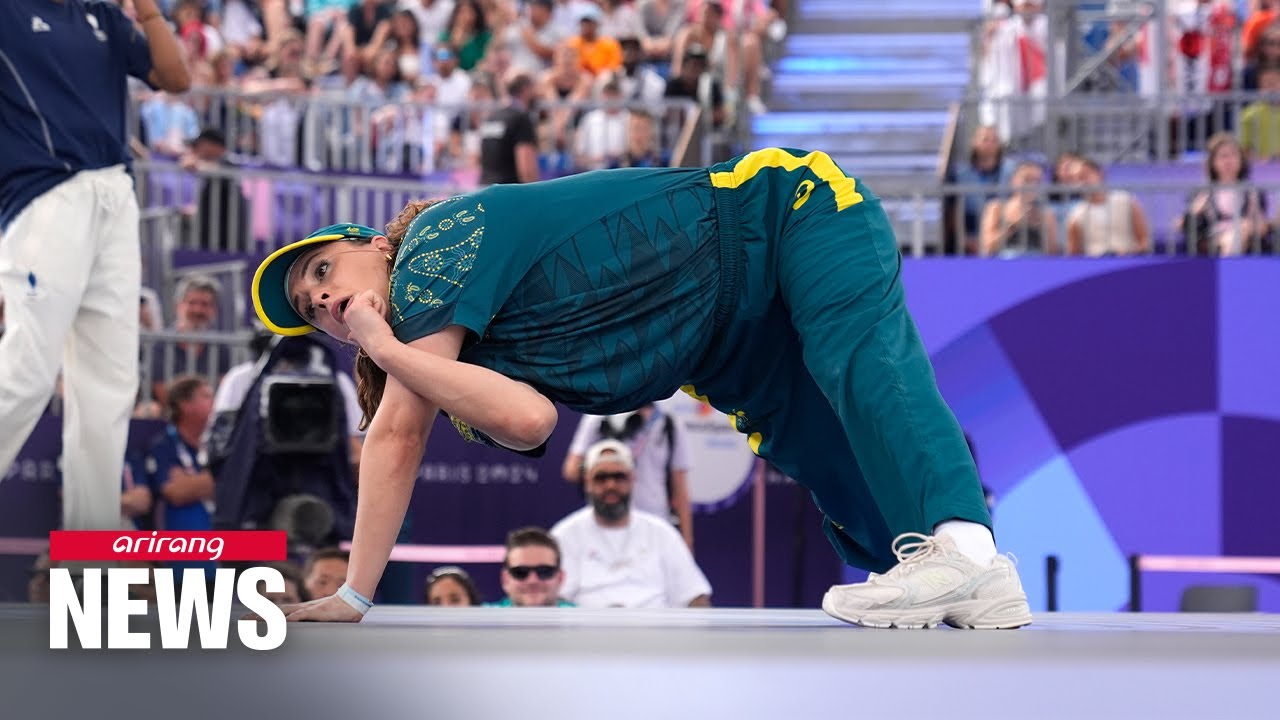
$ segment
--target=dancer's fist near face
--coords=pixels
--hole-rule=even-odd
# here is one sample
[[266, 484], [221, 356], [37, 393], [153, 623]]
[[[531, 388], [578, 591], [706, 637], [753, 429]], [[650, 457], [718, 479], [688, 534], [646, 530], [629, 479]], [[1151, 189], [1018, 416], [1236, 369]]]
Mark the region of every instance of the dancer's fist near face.
[[372, 290], [367, 290], [352, 298], [344, 312], [342, 320], [348, 331], [348, 341], [358, 344], [372, 356], [380, 343], [395, 338], [386, 319], [386, 302]]

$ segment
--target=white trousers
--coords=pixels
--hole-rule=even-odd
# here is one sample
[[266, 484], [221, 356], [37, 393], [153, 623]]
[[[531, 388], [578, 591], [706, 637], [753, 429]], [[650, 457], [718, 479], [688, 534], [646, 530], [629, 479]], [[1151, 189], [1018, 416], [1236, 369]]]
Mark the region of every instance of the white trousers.
[[10, 467], [52, 397], [59, 369], [63, 372], [64, 403], [62, 465], [63, 529], [118, 529], [121, 525], [121, 481], [129, 424], [138, 390], [139, 314], [141, 271], [138, 207], [132, 181], [122, 166], [79, 173], [37, 198], [15, 218], [0, 239], [0, 296], [4, 297], [5, 331], [0, 340], [0, 474]]

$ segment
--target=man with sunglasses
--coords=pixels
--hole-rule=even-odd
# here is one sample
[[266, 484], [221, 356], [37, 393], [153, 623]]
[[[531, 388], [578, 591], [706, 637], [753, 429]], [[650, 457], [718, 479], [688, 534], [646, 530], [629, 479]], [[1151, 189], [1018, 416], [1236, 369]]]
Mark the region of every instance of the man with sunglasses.
[[496, 607], [573, 607], [573, 604], [560, 598], [560, 592], [565, 575], [561, 565], [560, 544], [543, 528], [530, 527], [512, 531], [507, 538], [506, 551], [501, 577], [501, 585], [507, 597], [491, 606]]
[[629, 446], [616, 440], [604, 440], [587, 449], [584, 464], [584, 485], [590, 504], [563, 519], [552, 528], [551, 535], [559, 541], [567, 574], [561, 595], [581, 607], [624, 607], [643, 608], [666, 607], [706, 607], [710, 605], [711, 588], [678, 531], [664, 518], [631, 508], [631, 494], [634, 483], [635, 462]]

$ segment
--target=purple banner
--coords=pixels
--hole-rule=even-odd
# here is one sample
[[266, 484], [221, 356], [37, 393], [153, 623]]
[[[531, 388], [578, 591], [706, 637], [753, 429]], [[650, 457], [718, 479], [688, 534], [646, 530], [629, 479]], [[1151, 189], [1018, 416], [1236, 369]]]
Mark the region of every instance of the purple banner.
[[[997, 495], [997, 535], [1002, 549], [1015, 552], [1033, 608], [1046, 605], [1044, 558], [1051, 553], [1061, 557], [1059, 608], [1066, 610], [1116, 610], [1128, 601], [1127, 557], [1132, 554], [1222, 555], [1280, 555], [1274, 512], [1280, 497], [1274, 475], [1276, 438], [1280, 437], [1280, 377], [1273, 371], [1280, 356], [1280, 329], [1273, 312], [1280, 293], [1280, 265], [1272, 259], [1181, 259], [1124, 260], [917, 260], [905, 265], [908, 300], [932, 355], [942, 392], [975, 442], [982, 477]], [[1278, 578], [1147, 573], [1144, 577], [1144, 609], [1177, 611], [1182, 591], [1191, 584], [1255, 584], [1264, 610], [1280, 610]]]

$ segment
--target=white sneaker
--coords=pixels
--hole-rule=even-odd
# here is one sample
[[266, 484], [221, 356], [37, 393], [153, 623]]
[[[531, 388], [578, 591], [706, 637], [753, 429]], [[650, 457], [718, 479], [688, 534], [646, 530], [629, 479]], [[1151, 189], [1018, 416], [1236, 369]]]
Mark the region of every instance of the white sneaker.
[[988, 567], [981, 567], [959, 552], [952, 539], [946, 536], [929, 536], [907, 532], [895, 539], [893, 550], [900, 563], [882, 575], [873, 575], [864, 583], [831, 587], [824, 597], [822, 609], [834, 617], [853, 624], [878, 628], [931, 628], [943, 623], [957, 628], [986, 629], [1016, 628], [1032, 623], [1032, 618], [1024, 591], [1013, 563], [1006, 556], [997, 556]]

